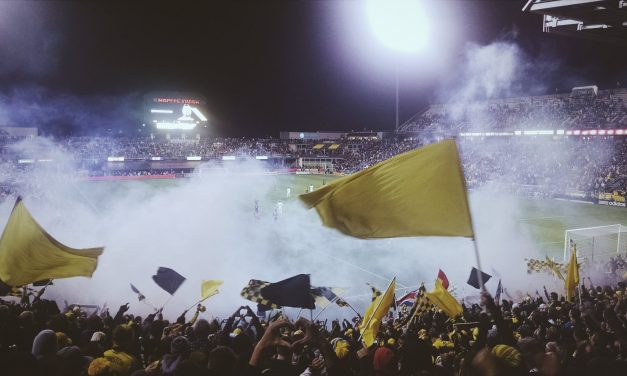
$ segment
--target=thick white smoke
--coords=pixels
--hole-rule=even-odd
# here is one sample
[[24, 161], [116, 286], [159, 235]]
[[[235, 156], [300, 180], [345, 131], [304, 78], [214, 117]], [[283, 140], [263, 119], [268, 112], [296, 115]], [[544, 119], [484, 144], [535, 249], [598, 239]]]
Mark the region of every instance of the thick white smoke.
[[[358, 296], [348, 300], [362, 310], [369, 300], [369, 290], [365, 283], [369, 281], [383, 290], [391, 277], [398, 276], [399, 287], [418, 286], [423, 280], [430, 288], [440, 267], [447, 273], [458, 297], [478, 292], [465, 284], [471, 266], [475, 264], [471, 240], [458, 238], [414, 238], [375, 240], [352, 239], [322, 225], [314, 210], [308, 211], [296, 200], [286, 201], [283, 215], [276, 222], [270, 213], [273, 203], [267, 197], [275, 192], [276, 176], [269, 175], [253, 160], [237, 168], [247, 173], [216, 169], [204, 170], [202, 175], [162, 189], [145, 182], [88, 182], [60, 176], [49, 168], [36, 169], [28, 173], [24, 190], [25, 204], [39, 222], [57, 239], [73, 247], [107, 246], [92, 279], [78, 278], [57, 281], [49, 290], [50, 296], [73, 303], [108, 305], [112, 307], [131, 301], [133, 311], [145, 313], [151, 309], [138, 302], [128, 286], [131, 282], [142, 291], [153, 305], [161, 306], [170, 296], [158, 288], [150, 278], [160, 265], [172, 268], [188, 278], [166, 307], [166, 314], [175, 315], [198, 300], [201, 279], [224, 279], [221, 293], [207, 302], [210, 314], [225, 315], [240, 305], [248, 303], [239, 296], [240, 289], [252, 278], [275, 281], [300, 273], [310, 273], [314, 285], [349, 287], [346, 296]], [[484, 267], [489, 273], [492, 268], [507, 276], [505, 280], [523, 278], [524, 266], [518, 255], [524, 251], [525, 237], [517, 229], [512, 200], [478, 193], [472, 195], [472, 208], [477, 227]], [[51, 142], [37, 139], [24, 141], [15, 148], [27, 153], [55, 155], [57, 161], [68, 161], [61, 170], [71, 170], [71, 158]], [[255, 198], [263, 202], [264, 214], [259, 221], [252, 216]], [[14, 202], [6, 201], [0, 207], [3, 226]], [[342, 313], [335, 307], [328, 309], [328, 315], [335, 316]], [[497, 280], [488, 282], [489, 289], [494, 290]]]
[[[314, 285], [348, 287], [346, 294], [357, 309], [362, 310], [369, 301], [369, 290], [364, 283], [371, 282], [383, 290], [394, 275], [398, 277], [399, 287], [414, 287], [424, 281], [430, 288], [440, 268], [446, 272], [458, 297], [479, 293], [465, 283], [472, 266], [476, 264], [471, 240], [458, 238], [412, 238], [377, 240], [356, 240], [322, 226], [315, 211], [308, 211], [296, 200], [286, 201], [283, 214], [276, 223], [270, 214], [273, 203], [267, 198], [275, 192], [276, 177], [268, 174], [254, 161], [245, 163], [246, 174], [219, 169], [159, 190], [145, 182], [87, 182], [50, 172], [48, 168], [31, 170], [18, 184], [25, 197], [25, 204], [41, 224], [56, 238], [73, 247], [107, 246], [92, 279], [78, 278], [56, 281], [48, 295], [71, 303], [119, 305], [131, 301], [131, 312], [147, 313], [150, 308], [138, 302], [129, 287], [129, 282], [138, 287], [153, 305], [160, 306], [170, 298], [150, 278], [160, 266], [171, 267], [188, 278], [166, 307], [166, 314], [176, 315], [199, 299], [201, 279], [224, 279], [221, 293], [207, 301], [209, 315], [225, 315], [246, 302], [238, 294], [251, 277], [275, 282], [298, 273], [310, 273]], [[483, 269], [496, 276], [486, 286], [493, 292], [501, 274], [505, 288], [527, 292], [529, 288], [523, 257], [540, 257], [532, 238], [519, 223], [522, 214], [516, 200], [489, 187], [471, 193], [471, 207], [476, 228]], [[471, 105], [474, 97], [478, 99], [505, 94], [516, 85], [517, 73], [523, 57], [515, 46], [503, 42], [487, 47], [472, 47], [461, 70], [465, 75], [450, 96], [460, 106]], [[37, 139], [23, 141], [16, 149], [34, 154], [54, 154], [58, 171], [73, 171], [71, 153], [48, 141]], [[264, 215], [258, 220], [252, 215], [255, 199], [263, 201]], [[9, 200], [0, 205], [0, 215], [3, 226], [13, 203]], [[332, 317], [346, 313], [333, 306], [324, 313]]]

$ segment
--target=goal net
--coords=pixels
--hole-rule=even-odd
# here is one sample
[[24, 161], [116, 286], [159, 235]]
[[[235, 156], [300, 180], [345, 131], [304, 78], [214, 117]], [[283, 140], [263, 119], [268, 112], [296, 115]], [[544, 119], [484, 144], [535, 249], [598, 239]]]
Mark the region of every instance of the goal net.
[[624, 254], [627, 250], [627, 227], [619, 224], [611, 225], [572, 229], [565, 230], [564, 249], [563, 259], [566, 263], [570, 255], [570, 248], [571, 240], [576, 246], [578, 258], [586, 258], [592, 261], [607, 259], [620, 253]]

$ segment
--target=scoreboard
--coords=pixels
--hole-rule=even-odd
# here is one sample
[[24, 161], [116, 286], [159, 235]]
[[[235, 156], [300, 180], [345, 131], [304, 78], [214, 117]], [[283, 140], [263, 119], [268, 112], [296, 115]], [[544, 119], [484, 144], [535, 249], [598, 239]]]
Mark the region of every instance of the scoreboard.
[[152, 93], [145, 97], [145, 113], [146, 122], [154, 127], [158, 130], [172, 130], [189, 131], [206, 126], [208, 122], [205, 99], [200, 96], [192, 94], [168, 93]]

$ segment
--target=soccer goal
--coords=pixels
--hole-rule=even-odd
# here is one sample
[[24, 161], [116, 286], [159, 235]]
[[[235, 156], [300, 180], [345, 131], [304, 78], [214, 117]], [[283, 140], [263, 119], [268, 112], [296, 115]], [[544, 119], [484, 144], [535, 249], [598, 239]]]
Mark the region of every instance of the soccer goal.
[[566, 263], [570, 255], [570, 247], [571, 241], [576, 244], [577, 254], [579, 258], [587, 258], [594, 262], [595, 259], [605, 259], [620, 253], [625, 253], [627, 250], [627, 227], [619, 224], [611, 225], [572, 229], [565, 230], [564, 251], [563, 259]]

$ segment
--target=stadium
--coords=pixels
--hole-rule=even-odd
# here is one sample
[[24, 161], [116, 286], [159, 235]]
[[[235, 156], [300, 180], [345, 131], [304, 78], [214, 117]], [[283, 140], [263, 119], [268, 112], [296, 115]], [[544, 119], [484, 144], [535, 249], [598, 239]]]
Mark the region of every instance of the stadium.
[[[627, 371], [627, 58], [627, 4], [617, 0], [538, 0], [503, 2], [368, 1], [348, 2], [189, 5], [195, 14], [173, 9], [172, 2], [157, 2], [154, 9], [97, 2], [89, 6], [71, 2], [0, 4], [0, 22], [9, 32], [0, 38], [0, 52], [13, 57], [0, 64], [0, 280], [0, 374], [13, 375], [539, 375], [624, 375]], [[38, 26], [27, 33], [17, 20], [34, 19]], [[167, 21], [174, 31], [162, 30], [168, 11], [181, 17]], [[146, 11], [153, 21], [137, 16]]]

